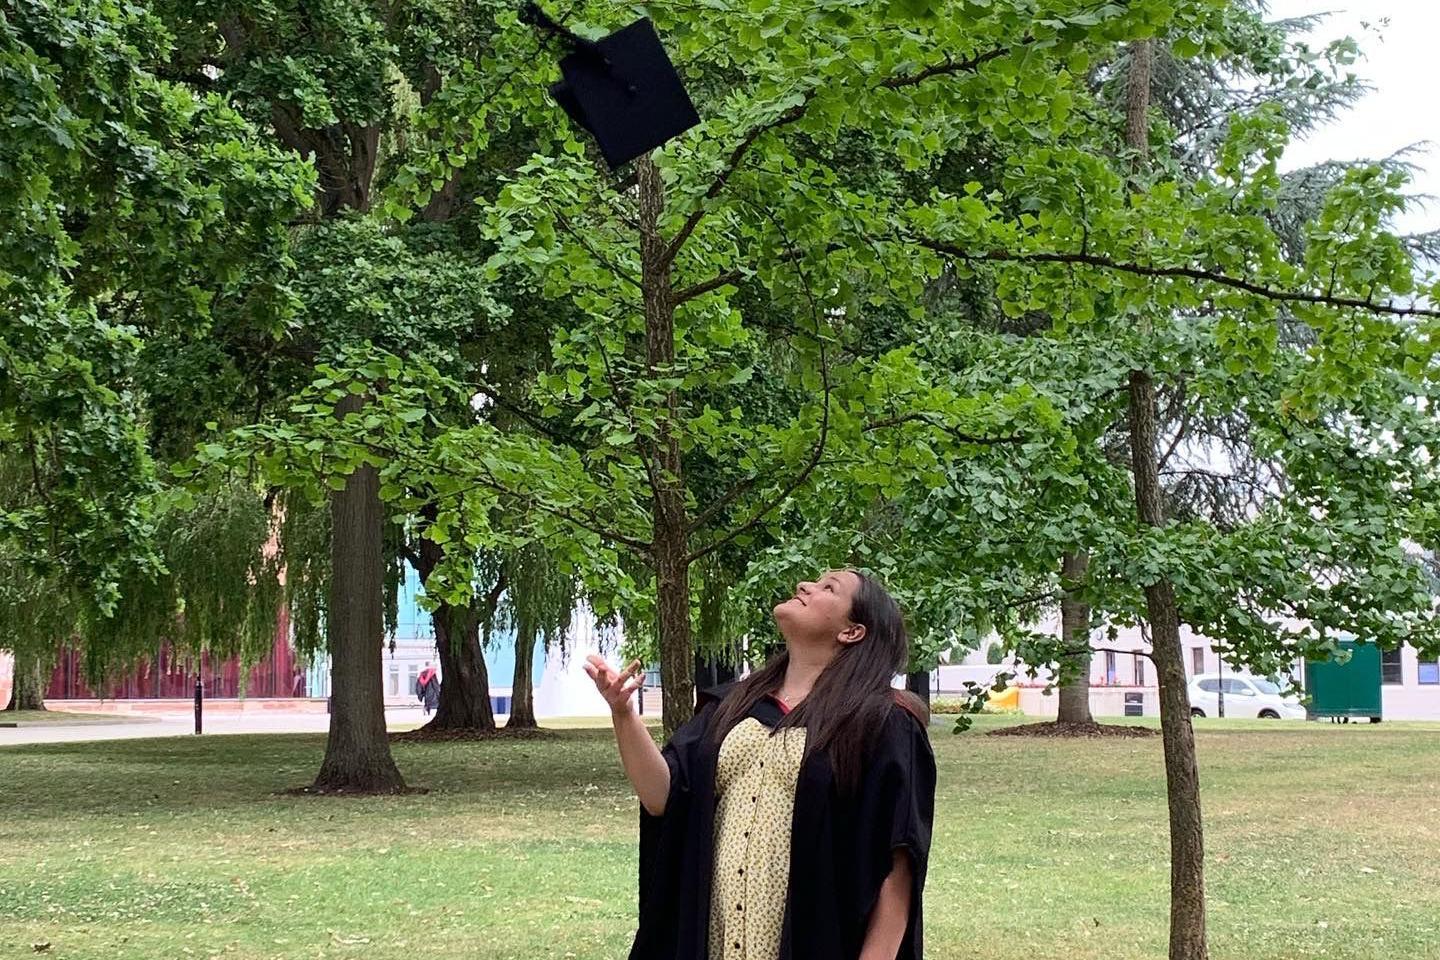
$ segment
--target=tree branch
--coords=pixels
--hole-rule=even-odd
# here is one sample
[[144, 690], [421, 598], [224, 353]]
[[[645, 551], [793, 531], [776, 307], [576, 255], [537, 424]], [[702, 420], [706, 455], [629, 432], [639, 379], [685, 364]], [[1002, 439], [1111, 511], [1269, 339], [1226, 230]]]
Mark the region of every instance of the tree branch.
[[1024, 606], [1034, 603], [1049, 601], [1053, 602], [1063, 599], [1066, 593], [1048, 590], [1037, 594], [1030, 594], [1013, 599], [999, 605], [997, 609], [1005, 610]]
[[902, 425], [909, 422], [921, 422], [945, 431], [961, 442], [982, 445], [1020, 443], [1027, 438], [1023, 435], [1009, 435], [997, 437], [983, 437], [965, 434], [939, 421], [931, 414], [923, 412], [912, 413], [870, 422], [861, 429], [865, 432]]
[[488, 624], [494, 617], [501, 597], [508, 588], [508, 579], [503, 568], [499, 573], [495, 584], [486, 596], [484, 601], [483, 612], [480, 617], [480, 622]]
[[398, 553], [419, 573], [421, 566], [421, 557], [407, 543], [401, 542], [398, 547]]
[[[594, 512], [580, 508], [581, 514], [591, 522], [586, 522], [563, 508], [550, 505], [531, 497], [526, 497], [531, 506], [609, 541], [627, 546], [646, 556], [651, 554], [652, 544], [620, 533], [604, 526], [595, 516]], [[471, 490], [483, 487], [511, 496], [525, 497], [526, 496], [492, 477], [488, 477], [439, 497], [431, 498], [436, 501], [453, 496], [462, 496]]]
[[720, 194], [754, 143], [765, 133], [801, 119], [817, 91], [813, 89], [804, 93], [802, 102], [794, 106], [772, 119], [751, 129], [734, 149], [725, 165], [707, 190], [699, 204], [687, 217], [679, 231], [666, 247], [663, 257], [664, 265], [671, 264], [707, 212], [705, 204]]
[[589, 243], [588, 239], [577, 230], [564, 215], [557, 212], [556, 216], [563, 230], [572, 236], [581, 247], [597, 261], [615, 275], [629, 282], [638, 290], [644, 290], [640, 279], [631, 272], [612, 262], [601, 254]]
[[998, 47], [965, 59], [956, 61], [947, 55], [944, 61], [924, 68], [912, 74], [889, 77], [880, 82], [880, 87], [888, 89], [898, 89], [918, 85], [931, 78], [962, 72], [975, 71], [986, 63], [1009, 54], [1014, 46], [1024, 46], [1035, 41], [1034, 37], [1027, 34], [1014, 45]]
[[559, 443], [574, 447], [579, 445], [578, 439], [567, 435], [553, 428], [538, 416], [527, 411], [518, 403], [502, 396], [498, 391], [486, 384], [467, 380], [464, 385], [473, 389], [489, 398], [497, 406], [509, 411], [530, 427], [545, 436]]
[[1268, 488], [1260, 481], [1253, 478], [1235, 474], [1225, 474], [1200, 468], [1184, 468], [1180, 469], [1170, 469], [1158, 471], [1159, 475], [1166, 476], [1190, 476], [1203, 477], [1221, 483], [1232, 483], [1242, 486], [1247, 486], [1257, 491], [1273, 496], [1277, 492]]
[[745, 276], [740, 270], [731, 270], [705, 281], [684, 289], [674, 294], [673, 302], [676, 306], [723, 286], [736, 284]]
[[[639, 440], [640, 431], [634, 416], [633, 406], [623, 400], [623, 393], [614, 372], [609, 356], [602, 339], [596, 341], [608, 382], [616, 403], [624, 411], [632, 434]], [[653, 459], [647, 452], [645, 443], [637, 442], [635, 448], [644, 468], [652, 490], [657, 489], [658, 481]]]
[[1440, 318], [1440, 309], [1426, 308], [1415, 305], [1399, 306], [1389, 303], [1376, 303], [1367, 299], [1282, 290], [1218, 272], [1191, 267], [1158, 267], [1086, 253], [1038, 252], [1024, 253], [996, 250], [974, 253], [952, 244], [927, 238], [918, 238], [919, 245], [943, 255], [967, 262], [1053, 263], [1085, 266], [1154, 278], [1182, 278], [1211, 283], [1239, 290], [1271, 301], [1309, 304], [1362, 310], [1375, 314]]
[[[742, 524], [691, 554], [685, 562], [694, 563], [752, 529], [767, 515], [779, 506], [806, 481], [822, 460], [828, 440], [832, 387], [828, 367], [828, 357], [822, 329], [821, 313], [802, 265], [797, 263], [796, 268], [811, 308], [819, 357], [823, 405], [819, 436], [808, 460], [791, 482], [758, 509]], [[769, 217], [788, 246], [793, 246], [782, 223], [767, 209], [763, 214]]]
[[[804, 93], [802, 102], [792, 107], [773, 119], [755, 127], [743, 137], [705, 194], [699, 206], [688, 215], [684, 223], [668, 246], [665, 255], [665, 264], [672, 262], [705, 215], [705, 203], [719, 195], [737, 169], [756, 140], [765, 133], [801, 119], [819, 90], [814, 87]], [[1027, 34], [1018, 41], [956, 61], [948, 55], [941, 62], [921, 69], [911, 74], [902, 74], [884, 78], [877, 85], [884, 89], [901, 89], [918, 85], [933, 78], [977, 70], [985, 64], [1008, 54], [1018, 47], [1035, 42], [1033, 35]]]
[[1164, 473], [1171, 458], [1180, 444], [1188, 435], [1191, 417], [1191, 411], [1189, 407], [1184, 405], [1185, 391], [1185, 382], [1182, 380], [1178, 388], [1179, 396], [1177, 400], [1181, 405], [1181, 414], [1176, 434], [1159, 460], [1158, 465], [1159, 472]]
[[[525, 499], [529, 505], [607, 540], [627, 546], [646, 556], [650, 556], [652, 544], [610, 529], [598, 518], [593, 510], [576, 507], [588, 523], [565, 508], [551, 505], [503, 483], [485, 468], [485, 473], [474, 482], [441, 495], [426, 497], [421, 503], [435, 504], [452, 497], [462, 497], [472, 490], [486, 488], [510, 496]], [[345, 442], [386, 456], [402, 463], [406, 461], [406, 454], [397, 448], [363, 438], [346, 437]]]
[[722, 496], [708, 505], [699, 512], [688, 525], [687, 532], [702, 528], [726, 507], [752, 488], [759, 478], [751, 477], [736, 483]]
[[1056, 659], [1097, 652], [1110, 652], [1125, 655], [1143, 657], [1154, 662], [1154, 657], [1153, 653], [1138, 649], [1125, 649], [1100, 646], [1085, 645], [1076, 647], [1063, 647], [1059, 649], [1059, 655]]

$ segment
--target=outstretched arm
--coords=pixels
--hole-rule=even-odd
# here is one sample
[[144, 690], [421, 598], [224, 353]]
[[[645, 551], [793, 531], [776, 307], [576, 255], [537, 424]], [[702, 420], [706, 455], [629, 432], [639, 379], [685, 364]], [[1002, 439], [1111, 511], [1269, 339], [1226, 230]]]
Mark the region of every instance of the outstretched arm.
[[617, 673], [600, 657], [591, 654], [584, 667], [611, 709], [612, 721], [623, 767], [645, 810], [653, 816], [664, 814], [670, 788], [670, 772], [668, 764], [633, 706], [633, 694], [642, 684], [640, 660], [634, 661], [623, 671]]

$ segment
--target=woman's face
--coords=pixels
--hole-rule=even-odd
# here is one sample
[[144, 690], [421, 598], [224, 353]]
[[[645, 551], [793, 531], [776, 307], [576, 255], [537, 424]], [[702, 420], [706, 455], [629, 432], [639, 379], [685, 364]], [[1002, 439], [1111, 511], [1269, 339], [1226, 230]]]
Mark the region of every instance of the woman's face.
[[798, 582], [793, 596], [773, 607], [773, 615], [783, 636], [790, 643], [842, 644], [855, 642], [863, 638], [866, 629], [850, 620], [854, 597], [860, 587], [860, 578], [852, 570], [826, 572], [818, 580]]

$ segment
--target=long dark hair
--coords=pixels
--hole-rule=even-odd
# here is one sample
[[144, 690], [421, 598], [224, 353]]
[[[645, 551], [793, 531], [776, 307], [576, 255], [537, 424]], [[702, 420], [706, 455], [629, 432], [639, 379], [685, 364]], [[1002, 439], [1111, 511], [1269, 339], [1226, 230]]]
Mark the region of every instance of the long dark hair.
[[[905, 670], [908, 662], [908, 639], [899, 605], [875, 579], [858, 570], [848, 570], [860, 579], [848, 619], [866, 628], [862, 640], [844, 645], [817, 679], [811, 693], [782, 719], [776, 729], [798, 726], [806, 728], [806, 757], [821, 750], [828, 755], [838, 786], [848, 793], [858, 782], [870, 746], [898, 702], [924, 722], [924, 704], [917, 696], [891, 688], [893, 677]], [[763, 697], [779, 693], [788, 664], [788, 652], [782, 651], [732, 689], [719, 706], [711, 728], [717, 744]]]

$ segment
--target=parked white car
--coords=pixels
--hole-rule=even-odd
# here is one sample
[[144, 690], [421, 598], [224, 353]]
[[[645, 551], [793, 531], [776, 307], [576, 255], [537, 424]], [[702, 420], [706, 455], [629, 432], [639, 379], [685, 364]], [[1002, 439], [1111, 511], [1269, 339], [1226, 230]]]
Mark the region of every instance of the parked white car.
[[1224, 716], [1228, 718], [1306, 719], [1307, 712], [1298, 695], [1282, 696], [1280, 687], [1270, 680], [1241, 674], [1227, 673], [1223, 678], [1218, 674], [1200, 674], [1191, 679], [1188, 688], [1192, 717], [1220, 717], [1219, 696], [1223, 686], [1225, 706]]

